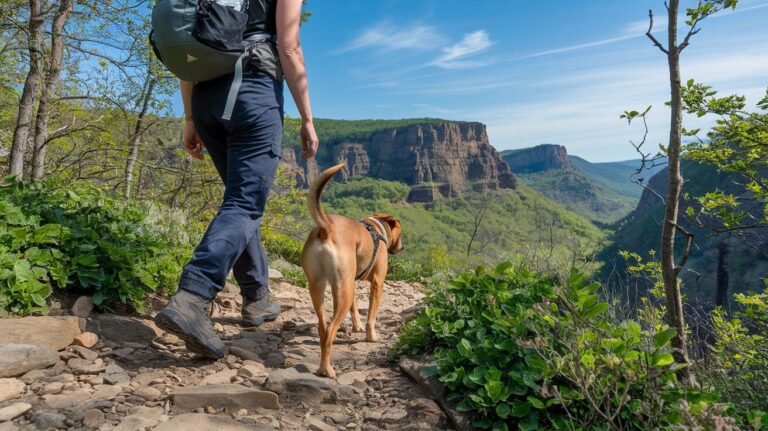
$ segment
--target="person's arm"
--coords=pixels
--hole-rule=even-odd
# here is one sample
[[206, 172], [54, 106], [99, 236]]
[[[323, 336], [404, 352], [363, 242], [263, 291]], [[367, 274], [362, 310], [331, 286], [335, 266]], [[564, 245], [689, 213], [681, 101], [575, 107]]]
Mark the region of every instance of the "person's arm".
[[302, 0], [282, 0], [277, 2], [276, 20], [277, 24], [278, 47], [281, 66], [288, 86], [301, 117], [301, 128], [300, 133], [303, 152], [302, 157], [306, 159], [314, 156], [317, 150], [319, 142], [314, 129], [312, 112], [310, 104], [307, 74], [299, 37], [301, 14]]
[[186, 152], [196, 159], [201, 160], [203, 159], [202, 150], [204, 146], [202, 141], [197, 134], [192, 115], [191, 101], [194, 82], [180, 80], [180, 86], [184, 110], [185, 124], [185, 128], [183, 134], [183, 145]]

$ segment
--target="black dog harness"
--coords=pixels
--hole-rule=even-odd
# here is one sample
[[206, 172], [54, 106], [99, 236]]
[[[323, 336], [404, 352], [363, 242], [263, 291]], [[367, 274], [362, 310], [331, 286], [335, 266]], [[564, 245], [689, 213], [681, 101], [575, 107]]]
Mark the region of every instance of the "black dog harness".
[[374, 221], [382, 230], [384, 236], [378, 233], [372, 223], [367, 220], [360, 220], [359, 222], [364, 225], [366, 229], [370, 232], [374, 247], [371, 259], [368, 264], [360, 274], [356, 278], [356, 280], [362, 280], [368, 273], [372, 267], [376, 259], [380, 241], [384, 241], [385, 245], [387, 242], [386, 231], [383, 225], [376, 219], [371, 217], [370, 219]]

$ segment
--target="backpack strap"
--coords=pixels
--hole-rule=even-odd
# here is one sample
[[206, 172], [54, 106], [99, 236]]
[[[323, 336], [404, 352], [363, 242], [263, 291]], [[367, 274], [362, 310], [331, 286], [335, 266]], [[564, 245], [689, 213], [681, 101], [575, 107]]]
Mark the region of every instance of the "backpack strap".
[[254, 44], [267, 41], [274, 36], [266, 33], [258, 33], [248, 37], [244, 41], [246, 48], [242, 55], [240, 55], [235, 65], [233, 81], [228, 94], [223, 114], [221, 118], [224, 120], [230, 120], [232, 115], [237, 96], [239, 92], [242, 83], [244, 62], [250, 55], [250, 47], [246, 44]]

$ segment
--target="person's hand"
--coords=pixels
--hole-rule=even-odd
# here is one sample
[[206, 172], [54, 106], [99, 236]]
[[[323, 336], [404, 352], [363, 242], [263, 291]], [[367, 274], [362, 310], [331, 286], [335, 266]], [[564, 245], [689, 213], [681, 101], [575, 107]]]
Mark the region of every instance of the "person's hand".
[[202, 151], [204, 147], [204, 143], [200, 138], [196, 131], [194, 123], [192, 120], [187, 120], [183, 134], [183, 145], [186, 152], [194, 158], [198, 160], [203, 160], [204, 158]]
[[302, 148], [302, 159], [308, 159], [314, 157], [317, 151], [319, 145], [319, 141], [316, 134], [314, 126], [312, 121], [304, 121], [302, 118], [300, 133]]

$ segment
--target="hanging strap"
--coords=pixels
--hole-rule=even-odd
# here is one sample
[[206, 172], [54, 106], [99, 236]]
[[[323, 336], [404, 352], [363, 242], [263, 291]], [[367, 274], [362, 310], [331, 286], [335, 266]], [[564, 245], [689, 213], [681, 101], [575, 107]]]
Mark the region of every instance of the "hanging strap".
[[[224, 111], [221, 118], [224, 120], [230, 120], [232, 115], [238, 94], [242, 83], [244, 62], [250, 54], [250, 46], [246, 45], [246, 48], [242, 55], [239, 56], [235, 66], [234, 77], [227, 98]], [[265, 33], [258, 33], [247, 37], [244, 41], [245, 44], [251, 43], [251, 45], [266, 41], [273, 37], [272, 35]]]

